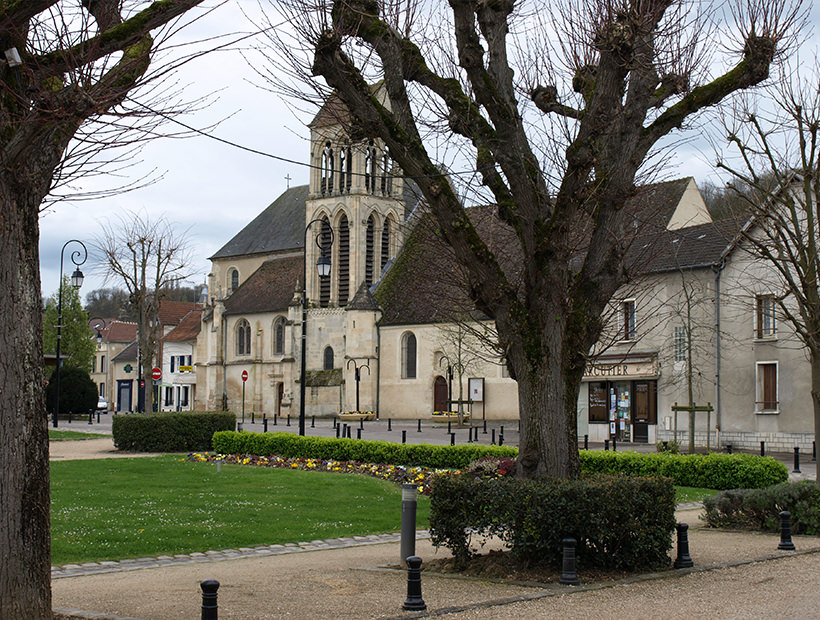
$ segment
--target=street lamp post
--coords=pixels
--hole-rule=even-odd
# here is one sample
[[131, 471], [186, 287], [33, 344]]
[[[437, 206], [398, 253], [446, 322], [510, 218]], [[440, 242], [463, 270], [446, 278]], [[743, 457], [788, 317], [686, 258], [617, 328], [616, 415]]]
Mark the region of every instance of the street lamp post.
[[356, 388], [356, 411], [359, 412], [360, 410], [360, 401], [359, 397], [360, 393], [359, 388], [361, 379], [360, 374], [361, 369], [368, 369], [368, 376], [370, 373], [369, 362], [359, 366], [355, 358], [350, 358], [347, 362], [347, 369], [352, 361], [354, 367], [354, 373]]
[[[300, 399], [299, 422], [299, 435], [305, 436], [305, 394], [306, 372], [306, 348], [307, 300], [307, 238], [310, 227], [316, 223], [322, 223], [324, 219], [318, 218], [310, 221], [305, 228], [304, 239], [304, 268], [302, 297], [301, 301], [302, 305], [301, 361], [300, 376]], [[330, 258], [324, 255], [325, 249], [329, 250], [333, 243], [333, 231], [328, 225], [329, 241], [326, 249], [322, 246], [321, 239], [324, 230], [315, 236], [315, 242], [320, 251], [317, 263], [317, 271], [320, 277], [329, 277], [331, 269]]]
[[76, 290], [81, 287], [84, 277], [82, 273], [78, 267], [86, 262], [88, 254], [86, 246], [79, 240], [72, 239], [66, 242], [61, 250], [59, 283], [58, 298], [58, 314], [56, 342], [56, 359], [54, 403], [53, 418], [53, 427], [57, 429], [58, 423], [60, 396], [61, 340], [62, 314], [62, 290], [63, 266], [64, 252], [67, 246], [72, 243], [78, 243], [82, 248], [82, 253], [79, 249], [72, 251], [70, 258], [72, 262], [77, 267], [71, 276], [71, 284]]
[[447, 362], [448, 390], [448, 410], [450, 410], [452, 406], [452, 376], [453, 378], [452, 366], [449, 359], [446, 355], [442, 355], [440, 361], [440, 368], [445, 359]]

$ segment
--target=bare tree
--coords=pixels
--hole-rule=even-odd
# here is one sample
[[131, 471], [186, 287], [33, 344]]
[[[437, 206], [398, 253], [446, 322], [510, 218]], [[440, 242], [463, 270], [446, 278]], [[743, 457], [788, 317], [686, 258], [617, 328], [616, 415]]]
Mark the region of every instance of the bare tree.
[[113, 278], [126, 289], [131, 304], [136, 310], [137, 318], [139, 382], [139, 410], [153, 411], [152, 391], [144, 389], [146, 377], [150, 377], [153, 366], [161, 361], [156, 358], [156, 350], [162, 327], [158, 315], [163, 298], [179, 283], [189, 277], [191, 259], [184, 239], [186, 231], [177, 231], [172, 223], [163, 218], [153, 221], [149, 220], [147, 216], [131, 213], [118, 218], [116, 226], [109, 223], [95, 244], [103, 258], [102, 266], [108, 278]]
[[[289, 61], [291, 82], [279, 81], [281, 91], [307, 89], [293, 81], [321, 77], [330, 89], [314, 79], [311, 85], [327, 98], [333, 90], [351, 112], [356, 126], [351, 135], [380, 137], [402, 170], [418, 184], [445, 238], [469, 276], [469, 291], [477, 309], [495, 321], [501, 345], [518, 387], [521, 430], [518, 475], [525, 477], [578, 475], [580, 468], [576, 435], [577, 399], [587, 356], [601, 329], [600, 316], [613, 292], [625, 281], [624, 257], [633, 234], [634, 215], [622, 207], [636, 192], [636, 178], [649, 170], [655, 145], [702, 110], [766, 79], [799, 15], [799, 4], [759, 0], [733, 3], [729, 23], [713, 29], [708, 24], [719, 15], [698, 13], [702, 5], [662, 0], [645, 2], [565, 0], [545, 10], [543, 4], [502, 0], [495, 2], [452, 0], [448, 2], [349, 0], [297, 0], [275, 5], [296, 35], [285, 41], [286, 28], [268, 30], [279, 66]], [[502, 219], [514, 232], [521, 260], [520, 282], [514, 282], [471, 222], [454, 187], [443, 178], [435, 149], [441, 144], [455, 144], [470, 161]], [[726, 48], [731, 68], [721, 76], [710, 75], [710, 52]], [[371, 86], [375, 79], [384, 79], [377, 94]], [[426, 139], [435, 133], [447, 140]]]
[[728, 129], [728, 139], [732, 149], [718, 164], [718, 168], [728, 172], [742, 185], [736, 194], [746, 202], [752, 214], [750, 222], [743, 230], [744, 248], [766, 261], [776, 274], [772, 301], [808, 350], [811, 367], [811, 392], [813, 405], [815, 437], [820, 429], [820, 245], [820, 89], [818, 85], [820, 66], [816, 63], [809, 72], [788, 71], [768, 90], [769, 97], [756, 106], [748, 102], [737, 108], [732, 124]]
[[[0, 237], [0, 314], [7, 318], [0, 329], [0, 383], [6, 397], [0, 415], [0, 500], [0, 529], [0, 618], [51, 618], [48, 449], [42, 377], [42, 317], [38, 246], [38, 221], [40, 208], [56, 181], [63, 178], [63, 163], [75, 136], [87, 123], [119, 110], [135, 88], [145, 82], [157, 45], [174, 21], [202, 0], [170, 0], [159, 2], [124, 2], [120, 0], [85, 0], [71, 3], [54, 0], [0, 0], [0, 145]], [[116, 138], [109, 134], [107, 144]]]
[[476, 331], [481, 324], [469, 319], [443, 323], [438, 326], [439, 337], [438, 345], [448, 363], [448, 373], [455, 373], [457, 378], [458, 400], [458, 425], [464, 425], [464, 376], [468, 373], [487, 357], [486, 346], [476, 335]]

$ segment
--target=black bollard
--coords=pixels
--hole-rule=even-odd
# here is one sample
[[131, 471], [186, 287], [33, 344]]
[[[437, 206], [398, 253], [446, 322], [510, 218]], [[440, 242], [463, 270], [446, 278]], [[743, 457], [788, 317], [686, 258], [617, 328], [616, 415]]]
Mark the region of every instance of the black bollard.
[[362, 428], [358, 428], [357, 431], [357, 440], [361, 440], [362, 432]]
[[760, 456], [763, 457], [765, 456], [765, 441], [760, 441]]
[[492, 428], [494, 429], [491, 429], [491, 444], [494, 445], [495, 445], [496, 441], [496, 429]]
[[612, 448], [613, 452], [617, 451], [617, 441], [615, 437], [613, 437], [612, 440]]
[[450, 445], [453, 446], [455, 445], [455, 433], [450, 433]]
[[273, 424], [274, 426], [278, 425], [278, 414], [275, 413], [274, 416], [273, 420]]
[[268, 417], [267, 415], [263, 413], [262, 416], [262, 432], [267, 434], [268, 430]]
[[315, 415], [314, 415], [312, 416], [311, 417], [311, 428], [315, 428]]
[[417, 428], [417, 432], [422, 432], [421, 419], [418, 419]]
[[359, 429], [363, 430], [364, 427], [363, 426], [364, 418], [360, 418], [359, 423], [360, 421], [359, 428]]
[[795, 547], [791, 538], [791, 527], [790, 512], [784, 510], [779, 513], [781, 521], [781, 538], [778, 546], [778, 550], [795, 550]]
[[483, 434], [487, 434], [487, 425], [486, 418], [483, 422]]
[[202, 593], [201, 620], [218, 620], [218, 614], [217, 591], [220, 585], [218, 581], [213, 579], [202, 580], [200, 586]]
[[576, 543], [576, 539], [572, 538], [564, 538], [562, 541], [563, 545], [562, 572], [559, 578], [559, 583], [563, 585], [580, 585], [576, 570], [576, 556], [575, 551]]
[[468, 432], [468, 443], [472, 443], [473, 441], [473, 432], [472, 427], [469, 427]]
[[392, 418], [389, 418], [388, 421], [388, 425], [387, 430], [391, 432], [392, 432]]
[[69, 409], [68, 421], [69, 425], [72, 421], [72, 416], [73, 412], [70, 410]]
[[732, 454], [733, 452], [732, 444], [726, 444], [726, 448], [727, 454]]
[[252, 417], [252, 424], [256, 423], [255, 422], [255, 411], [252, 411], [251, 415]]
[[291, 418], [289, 414], [287, 416], [287, 426], [290, 427], [291, 425]]
[[794, 466], [793, 473], [802, 473], [800, 469], [800, 464], [799, 447], [795, 446], [794, 449]]
[[589, 448], [589, 441], [588, 443], [589, 438], [588, 434], [585, 434], [584, 437], [584, 450], [588, 450]]
[[451, 430], [451, 422], [452, 421], [448, 420], [447, 425], [447, 432], [449, 435], [452, 431]]
[[505, 426], [501, 425], [499, 431], [499, 436], [503, 436], [504, 434], [504, 427]]
[[406, 444], [406, 436], [407, 432], [406, 430], [402, 430], [402, 444]]
[[677, 557], [674, 562], [674, 568], [688, 568], [693, 566], [693, 562], [689, 554], [688, 529], [688, 524], [684, 523], [679, 523], [676, 525], [677, 535]]
[[401, 523], [400, 559], [403, 564], [408, 558], [415, 555], [416, 527], [418, 486], [414, 483], [402, 483]]
[[498, 441], [498, 445], [501, 446], [503, 445], [504, 441], [503, 427], [502, 426], [502, 430], [499, 434]]
[[97, 423], [100, 423], [100, 412], [101, 411], [97, 410]]
[[337, 439], [340, 438], [340, 433], [341, 427], [342, 426], [337, 424], [335, 430]]
[[417, 556], [408, 556], [406, 562], [408, 567], [407, 588], [407, 597], [402, 607], [404, 610], [413, 611], [423, 611], [428, 608], [422, 598], [421, 579], [421, 568], [422, 560]]
[[610, 440], [606, 439], [604, 441], [604, 450], [607, 451], [609, 450], [609, 441]]
[[89, 417], [88, 424], [91, 425], [93, 424], [93, 411], [89, 411]]

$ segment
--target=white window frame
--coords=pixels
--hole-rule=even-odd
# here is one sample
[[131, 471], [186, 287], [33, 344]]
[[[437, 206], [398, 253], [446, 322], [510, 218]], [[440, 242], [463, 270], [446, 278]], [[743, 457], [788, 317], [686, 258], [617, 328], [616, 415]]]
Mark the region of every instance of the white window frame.
[[[637, 340], [637, 306], [635, 298], [628, 298], [620, 301], [619, 307], [618, 318], [619, 322], [618, 329], [620, 336], [619, 340], [622, 342], [631, 342]], [[627, 315], [627, 308], [631, 306], [631, 322], [628, 323], [629, 319]]]
[[[755, 329], [754, 333], [755, 339], [762, 340], [769, 340], [777, 338], [777, 324], [775, 295], [769, 292], [755, 294]], [[763, 305], [764, 300], [769, 302], [770, 304]], [[766, 325], [767, 319], [771, 325]]]
[[[755, 365], [755, 406], [754, 404], [755, 413], [774, 414], [780, 413], [779, 382], [780, 377], [779, 368], [779, 362], [776, 360], [765, 360], [763, 361], [757, 361]], [[774, 365], [775, 369], [775, 408], [765, 408], [764, 395], [764, 387], [763, 383], [764, 379], [762, 367]]]

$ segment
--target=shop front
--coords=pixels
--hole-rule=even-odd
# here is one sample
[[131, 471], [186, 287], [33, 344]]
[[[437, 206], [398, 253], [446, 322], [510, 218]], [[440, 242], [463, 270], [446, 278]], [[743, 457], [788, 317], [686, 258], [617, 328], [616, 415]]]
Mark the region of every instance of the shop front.
[[623, 442], [648, 443], [655, 440], [655, 430], [657, 422], [657, 387], [658, 371], [657, 354], [629, 354], [614, 356], [601, 356], [588, 365], [583, 379], [587, 387], [589, 426], [589, 437], [591, 441], [615, 440]]

